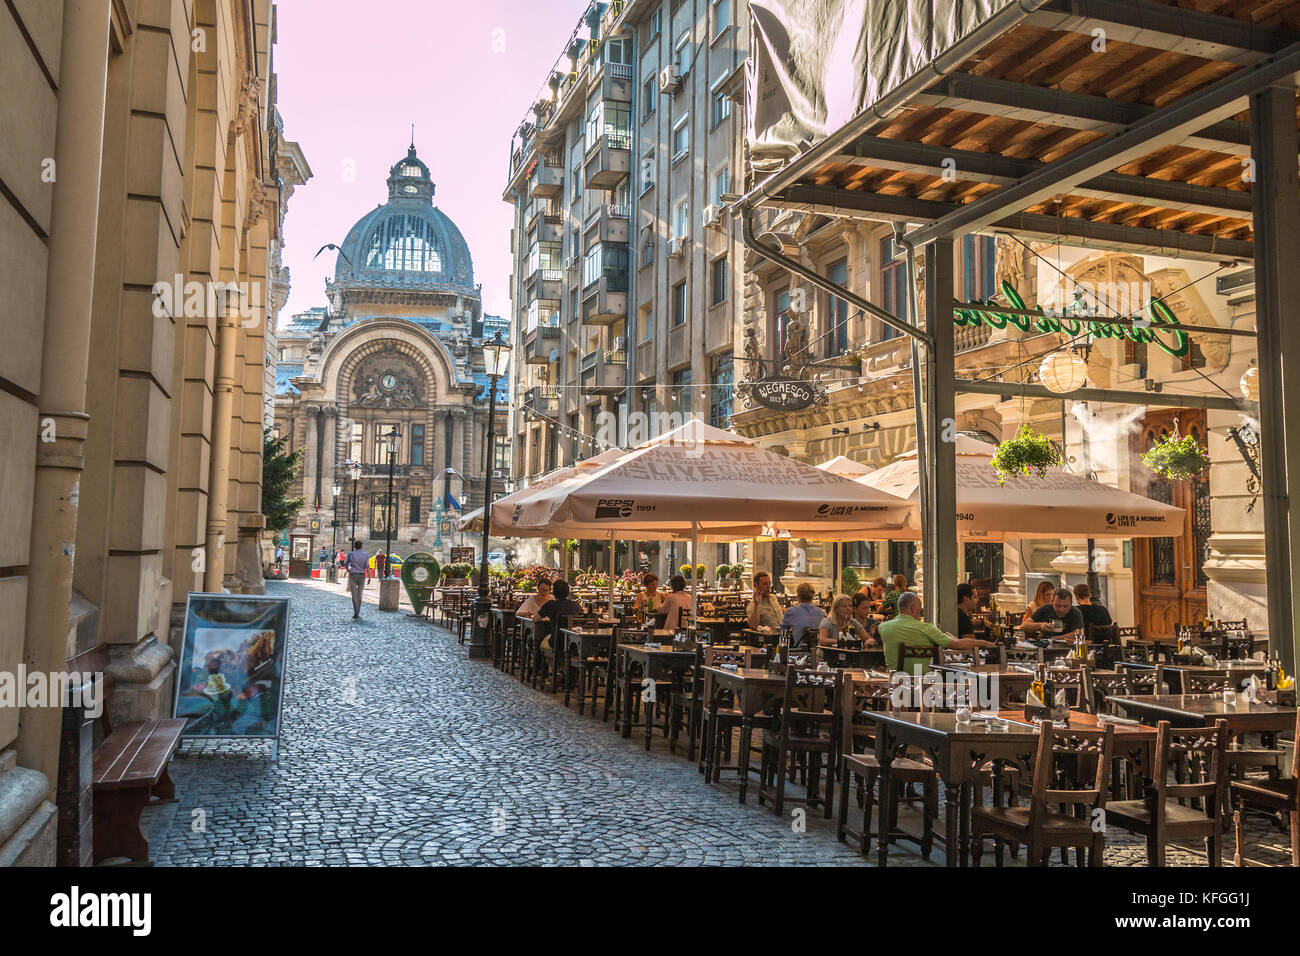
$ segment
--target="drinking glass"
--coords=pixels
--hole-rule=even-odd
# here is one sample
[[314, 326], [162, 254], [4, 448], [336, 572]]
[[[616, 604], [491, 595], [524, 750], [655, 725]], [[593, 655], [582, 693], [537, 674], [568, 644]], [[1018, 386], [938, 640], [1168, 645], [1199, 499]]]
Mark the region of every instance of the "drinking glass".
[[1235, 706], [1237, 699], [1237, 695], [1235, 690], [1231, 688], [1225, 688], [1223, 692], [1223, 701], [1226, 706]]

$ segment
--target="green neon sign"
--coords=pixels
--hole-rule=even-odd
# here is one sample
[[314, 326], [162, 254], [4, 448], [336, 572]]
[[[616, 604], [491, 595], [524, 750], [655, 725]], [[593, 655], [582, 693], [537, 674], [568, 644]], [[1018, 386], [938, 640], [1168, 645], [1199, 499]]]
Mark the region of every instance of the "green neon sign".
[[[1015, 315], [999, 312], [992, 301], [981, 303], [993, 307], [989, 309], [959, 309], [954, 311], [954, 325], [975, 327], [984, 324], [997, 329], [1005, 328], [1009, 323], [1026, 332], [1033, 330], [1045, 333], [1063, 333], [1073, 336], [1081, 334], [1085, 326], [1094, 338], [1126, 338], [1139, 343], [1153, 343], [1172, 356], [1179, 357], [1186, 355], [1191, 345], [1187, 333], [1176, 327], [1181, 324], [1171, 309], [1160, 299], [1152, 298], [1147, 309], [1150, 326], [1145, 328], [1129, 327], [1110, 323], [1103, 319], [1083, 319], [1065, 316], [1057, 317], [1046, 314], [1040, 305], [1036, 307], [1037, 316]], [[1004, 279], [1000, 284], [1001, 291], [1012, 309], [1019, 311], [1028, 309], [1015, 287]], [[1161, 339], [1162, 334], [1169, 336], [1172, 345]]]

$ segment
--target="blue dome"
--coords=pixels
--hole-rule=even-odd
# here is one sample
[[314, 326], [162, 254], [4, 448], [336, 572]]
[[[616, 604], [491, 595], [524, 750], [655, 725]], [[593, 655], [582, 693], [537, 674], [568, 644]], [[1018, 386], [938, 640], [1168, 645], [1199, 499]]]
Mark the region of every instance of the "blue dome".
[[406, 156], [390, 169], [388, 202], [363, 217], [350, 229], [336, 263], [335, 284], [476, 295], [471, 257], [466, 241], [454, 223], [431, 203], [435, 188], [426, 165], [418, 159], [413, 145]]

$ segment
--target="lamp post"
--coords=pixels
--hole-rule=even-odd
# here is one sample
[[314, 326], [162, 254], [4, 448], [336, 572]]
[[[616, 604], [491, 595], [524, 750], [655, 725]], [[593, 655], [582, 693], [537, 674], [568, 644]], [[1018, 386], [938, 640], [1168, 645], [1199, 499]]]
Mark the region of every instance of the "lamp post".
[[483, 454], [485, 483], [483, 513], [482, 546], [478, 595], [475, 603], [468, 657], [473, 658], [486, 658], [492, 656], [492, 644], [489, 623], [490, 603], [488, 581], [488, 556], [491, 527], [492, 477], [495, 454], [495, 436], [494, 429], [495, 403], [498, 381], [507, 371], [511, 349], [498, 330], [491, 341], [485, 341], [482, 347], [485, 372], [489, 379], [489, 406]]
[[349, 545], [356, 540], [355, 534], [358, 511], [358, 484], [361, 474], [361, 468], [360, 463], [354, 461], [349, 463], [349, 472], [352, 482], [351, 513], [351, 529]]
[[384, 565], [384, 577], [391, 577], [391, 555], [392, 527], [395, 515], [392, 510], [396, 451], [401, 434], [399, 426], [393, 424], [389, 431], [383, 434], [383, 438], [386, 444], [389, 457], [389, 466], [388, 489], [385, 510], [386, 542]]
[[336, 475], [332, 487], [333, 518], [332, 525], [331, 552], [331, 561], [336, 560], [337, 550], [337, 533], [339, 525], [339, 515], [338, 510], [339, 498], [342, 490], [341, 483]]

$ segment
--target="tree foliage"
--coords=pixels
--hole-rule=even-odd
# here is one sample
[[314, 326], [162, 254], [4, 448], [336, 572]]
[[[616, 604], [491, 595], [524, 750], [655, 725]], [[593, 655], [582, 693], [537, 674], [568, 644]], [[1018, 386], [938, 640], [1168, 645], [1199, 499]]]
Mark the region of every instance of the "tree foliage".
[[268, 531], [279, 532], [287, 530], [304, 503], [304, 498], [286, 498], [287, 493], [299, 470], [303, 453], [303, 447], [291, 452], [286, 452], [287, 437], [275, 438], [269, 429], [264, 429], [262, 492], [262, 508]]

